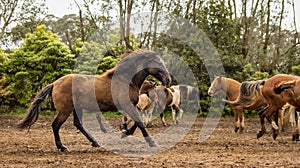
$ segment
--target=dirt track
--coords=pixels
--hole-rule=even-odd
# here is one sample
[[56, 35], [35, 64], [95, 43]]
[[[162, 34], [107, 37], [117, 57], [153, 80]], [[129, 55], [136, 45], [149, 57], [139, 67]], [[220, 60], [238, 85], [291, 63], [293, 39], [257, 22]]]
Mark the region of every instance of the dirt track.
[[[73, 125], [70, 117], [60, 130], [62, 141], [71, 151], [67, 153], [62, 153], [56, 149], [51, 128], [52, 117], [40, 117], [35, 125], [33, 125], [29, 133], [12, 128], [14, 124], [20, 120], [20, 117], [0, 117], [0, 146], [1, 150], [0, 157], [0, 167], [104, 167], [203, 167], [300, 167], [300, 146], [299, 142], [291, 142], [291, 132], [282, 133], [276, 141], [272, 140], [271, 135], [266, 135], [260, 139], [256, 139], [256, 134], [259, 128], [259, 123], [258, 119], [246, 119], [246, 132], [242, 134], [237, 134], [233, 132], [233, 118], [226, 119], [222, 118], [214, 132], [209, 139], [203, 142], [198, 141], [201, 128], [205, 119], [203, 118], [197, 119], [195, 123], [184, 138], [174, 146], [167, 150], [151, 156], [137, 157], [114, 153], [102, 147], [96, 148], [91, 147], [90, 143]], [[151, 135], [158, 133], [163, 129], [159, 121], [155, 120], [153, 126], [148, 129]], [[111, 125], [117, 126], [121, 119], [107, 119]], [[147, 151], [149, 148], [143, 140], [139, 145]], [[139, 135], [140, 131], [135, 133]], [[171, 134], [169, 139], [173, 138]]]

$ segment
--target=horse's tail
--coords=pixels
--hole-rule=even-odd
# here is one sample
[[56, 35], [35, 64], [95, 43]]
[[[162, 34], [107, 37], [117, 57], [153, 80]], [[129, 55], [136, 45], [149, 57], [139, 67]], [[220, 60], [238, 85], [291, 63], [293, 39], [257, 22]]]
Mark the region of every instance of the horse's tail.
[[22, 129], [26, 128], [30, 128], [30, 126], [34, 124], [38, 117], [41, 105], [41, 104], [46, 98], [49, 94], [49, 97], [52, 97], [53, 84], [49, 84], [44, 88], [35, 96], [34, 100], [31, 104], [30, 108], [27, 110], [27, 114], [26, 115], [22, 120], [22, 121], [17, 124], [17, 127]]
[[280, 94], [285, 90], [292, 88], [294, 86], [295, 86], [296, 81], [294, 80], [290, 81], [282, 83], [281, 83], [278, 85], [274, 87], [274, 91], [276, 94]]
[[252, 100], [256, 99], [257, 98], [262, 95], [261, 89], [265, 82], [264, 80], [261, 80], [257, 81], [243, 82], [240, 87], [240, 94], [238, 98], [236, 100], [232, 101], [227, 100], [223, 100], [224, 102], [234, 106], [241, 105], [249, 104], [250, 103], [251, 105]]

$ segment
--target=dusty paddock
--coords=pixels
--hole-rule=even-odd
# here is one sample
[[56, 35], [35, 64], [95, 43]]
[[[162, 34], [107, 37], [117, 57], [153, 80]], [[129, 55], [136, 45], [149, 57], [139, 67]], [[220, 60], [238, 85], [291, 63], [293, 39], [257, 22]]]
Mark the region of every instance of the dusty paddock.
[[[26, 131], [20, 131], [13, 128], [14, 124], [22, 118], [18, 117], [8, 117], [0, 116], [0, 147], [1, 151], [0, 156], [0, 167], [99, 167], [300, 167], [300, 146], [299, 142], [292, 142], [290, 130], [282, 134], [276, 141], [272, 140], [271, 135], [266, 135], [260, 139], [256, 139], [256, 134], [259, 128], [259, 123], [258, 119], [246, 119], [246, 132], [242, 134], [233, 133], [233, 118], [222, 118], [212, 135], [204, 142], [199, 142], [199, 135], [205, 118], [198, 118], [184, 138], [174, 146], [167, 150], [150, 156], [129, 156], [112, 152], [103, 147], [95, 148], [91, 147], [90, 143], [73, 125], [70, 117], [61, 129], [61, 137], [63, 142], [71, 151], [67, 153], [62, 153], [56, 149], [51, 128], [52, 117], [40, 117], [35, 125], [33, 125], [29, 133]], [[147, 129], [152, 135], [159, 132], [163, 129], [159, 121], [154, 121], [153, 126]], [[109, 118], [108, 121], [113, 125], [117, 126], [121, 119]], [[147, 150], [149, 146], [141, 146]], [[140, 135], [139, 129], [135, 134]], [[169, 139], [173, 139], [172, 135], [170, 135]], [[145, 144], [142, 140], [141, 144]]]

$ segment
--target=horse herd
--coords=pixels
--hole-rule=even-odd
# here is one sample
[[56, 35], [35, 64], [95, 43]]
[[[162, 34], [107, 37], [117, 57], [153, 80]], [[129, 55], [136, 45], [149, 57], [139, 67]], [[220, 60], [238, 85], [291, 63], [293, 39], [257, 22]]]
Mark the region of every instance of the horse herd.
[[228, 103], [234, 111], [235, 121], [235, 132], [239, 131], [243, 133], [244, 127], [244, 123], [243, 110], [257, 110], [260, 117], [261, 126], [261, 130], [257, 134], [257, 138], [262, 137], [266, 133], [265, 118], [272, 126], [272, 132], [274, 141], [277, 137], [279, 132], [283, 126], [284, 118], [289, 117], [289, 122], [291, 122], [293, 131], [292, 140], [295, 141], [299, 140], [298, 117], [297, 108], [300, 108], [300, 92], [299, 87], [300, 81], [298, 81], [299, 77], [290, 75], [282, 74], [278, 74], [266, 80], [250, 81], [240, 83], [236, 80], [219, 76], [216, 76], [209, 89], [208, 94], [212, 96], [217, 92], [221, 90], [225, 91], [228, 100], [224, 100], [224, 102]]
[[[97, 117], [101, 131], [106, 132], [101, 120], [102, 112], [123, 110], [123, 122], [122, 127], [125, 131], [122, 132], [121, 138], [134, 134], [136, 127], [140, 129], [146, 142], [152, 147], [157, 146], [147, 131], [146, 127], [151, 120], [153, 111], [158, 107], [162, 124], [167, 125], [165, 121], [163, 112], [166, 107], [171, 107], [172, 113], [173, 124], [179, 124], [183, 111], [181, 107], [181, 101], [185, 99], [193, 100], [199, 95], [198, 90], [193, 87], [185, 85], [178, 85], [167, 87], [171, 82], [171, 77], [164, 63], [158, 54], [152, 51], [138, 50], [126, 54], [118, 65], [100, 75], [91, 76], [87, 75], [72, 74], [64, 76], [43, 88], [35, 97], [24, 118], [17, 125], [18, 128], [29, 128], [34, 124], [38, 117], [42, 102], [48, 97], [52, 100], [55, 107], [58, 113], [52, 124], [56, 147], [63, 152], [69, 150], [66, 146], [62, 144], [59, 133], [59, 129], [69, 116], [73, 112], [74, 124], [86, 137], [91, 142], [93, 147], [100, 146], [96, 139], [83, 127], [82, 123], [83, 111], [102, 111], [97, 113]], [[296, 108], [300, 108], [300, 77], [280, 74], [282, 75], [276, 75], [266, 80], [239, 83], [238, 81], [216, 75], [207, 93], [212, 96], [217, 92], [221, 90], [225, 92], [228, 99], [224, 101], [230, 105], [234, 112], [235, 119], [236, 123], [235, 128], [235, 132], [243, 132], [244, 128], [244, 123], [243, 110], [258, 110], [260, 115], [261, 129], [257, 135], [257, 139], [266, 133], [265, 123], [265, 119], [272, 124], [273, 138], [276, 139], [283, 120], [283, 112], [282, 108], [287, 109], [294, 110], [292, 114], [296, 113]], [[159, 87], [154, 83], [145, 80], [150, 74], [163, 84]], [[293, 140], [299, 140], [299, 135], [298, 129], [294, 129]], [[133, 121], [132, 127], [127, 128], [130, 121]], [[176, 118], [176, 110], [180, 112]]]

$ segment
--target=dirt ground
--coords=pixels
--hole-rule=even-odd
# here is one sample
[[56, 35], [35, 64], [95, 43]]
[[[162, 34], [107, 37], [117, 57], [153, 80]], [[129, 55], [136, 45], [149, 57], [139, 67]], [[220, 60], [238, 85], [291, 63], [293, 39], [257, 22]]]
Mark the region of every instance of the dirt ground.
[[[2, 116], [0, 119], [0, 167], [101, 167], [300, 167], [300, 146], [299, 142], [291, 142], [291, 131], [288, 130], [280, 135], [275, 142], [269, 133], [260, 139], [256, 139], [256, 134], [259, 129], [259, 123], [258, 119], [245, 119], [246, 129], [242, 134], [233, 132], [233, 118], [222, 118], [211, 136], [203, 142], [199, 141], [200, 130], [206, 118], [197, 118], [195, 122], [184, 137], [184, 138], [174, 145], [163, 150], [161, 152], [148, 155], [138, 150], [151, 151], [152, 149], [144, 141], [134, 144], [127, 144], [129, 145], [125, 152], [107, 147], [101, 147], [95, 148], [91, 146], [89, 141], [73, 126], [72, 119], [70, 117], [60, 130], [62, 142], [69, 148], [70, 152], [62, 153], [56, 149], [51, 127], [52, 117], [40, 117], [27, 134], [26, 130], [21, 131], [12, 127], [22, 118], [19, 117], [8, 117]], [[154, 120], [152, 126], [148, 129], [151, 135], [156, 135], [167, 129], [161, 125], [159, 120]], [[123, 139], [119, 138], [104, 140], [113, 144], [122, 143], [121, 148], [123, 148], [131, 137]], [[117, 127], [121, 120], [117, 118], [108, 118], [107, 121], [113, 126]], [[169, 134], [167, 140], [172, 140], [178, 134]], [[139, 136], [141, 131], [137, 130], [135, 136]], [[157, 142], [158, 145], [164, 146], [164, 142]], [[101, 138], [105, 139], [105, 134], [101, 134]]]

